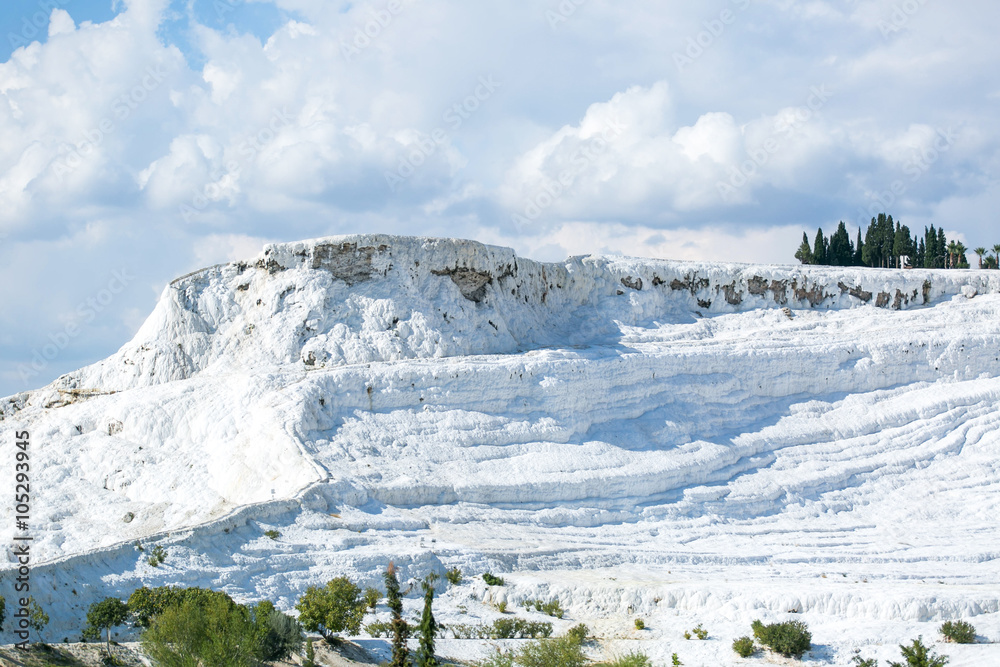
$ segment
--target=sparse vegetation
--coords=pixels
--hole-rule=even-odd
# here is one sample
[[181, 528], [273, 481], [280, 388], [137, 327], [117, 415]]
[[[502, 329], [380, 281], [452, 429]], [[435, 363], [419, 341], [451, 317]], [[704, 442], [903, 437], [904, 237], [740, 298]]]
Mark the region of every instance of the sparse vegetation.
[[551, 623], [529, 621], [518, 618], [499, 618], [489, 625], [483, 624], [470, 625], [464, 624], [450, 624], [448, 628], [455, 639], [513, 639], [530, 638], [535, 639], [551, 637], [553, 628]]
[[487, 585], [494, 586], [503, 586], [506, 584], [502, 578], [495, 576], [491, 573], [487, 572], [482, 575], [484, 581]]
[[747, 658], [751, 657], [756, 651], [756, 647], [752, 638], [748, 636], [744, 636], [734, 640], [732, 647], [733, 649], [740, 657]]
[[696, 637], [700, 640], [705, 640], [708, 636], [708, 632], [703, 629], [701, 624], [698, 624], [695, 628], [690, 631], [686, 631], [684, 634], [685, 639], [690, 640], [692, 637], [692, 635]]
[[961, 644], [968, 644], [975, 643], [976, 637], [976, 630], [969, 622], [958, 620], [960, 621], [946, 621], [939, 629], [940, 633], [949, 641]]
[[151, 555], [147, 559], [148, 564], [153, 567], [157, 567], [166, 561], [167, 553], [165, 549], [160, 545], [155, 545], [151, 551]]
[[545, 602], [539, 599], [525, 601], [522, 605], [527, 608], [533, 608], [538, 612], [546, 614], [560, 619], [563, 618], [565, 612], [561, 607], [559, 600], [555, 599], [549, 602]]
[[316, 667], [315, 660], [315, 654], [312, 640], [310, 637], [306, 642], [306, 647], [305, 658], [303, 662], [303, 667]]
[[764, 625], [760, 620], [756, 620], [751, 624], [754, 636], [760, 644], [783, 656], [799, 658], [811, 648], [811, 634], [803, 621], [789, 621]]
[[445, 576], [446, 580], [452, 585], [460, 585], [463, 580], [463, 575], [461, 570], [456, 566], [446, 571]]
[[877, 667], [877, 660], [873, 658], [869, 658], [865, 659], [860, 656], [860, 650], [856, 648], [855, 654], [852, 658], [851, 663], [857, 667]]
[[281, 535], [279, 531], [274, 529], [270, 529], [264, 532], [264, 534], [267, 537], [273, 540], [277, 540]]
[[[512, 653], [504, 653], [498, 652], [485, 661], [480, 663], [480, 667], [583, 667], [589, 663], [580, 644], [566, 637], [551, 639], [543, 639], [532, 642]], [[625, 663], [630, 667], [633, 663]]]
[[505, 614], [507, 611], [507, 604], [506, 600], [501, 600], [503, 601], [496, 602], [494, 606], [500, 614]]
[[678, 653], [673, 653], [671, 658], [672, 662], [671, 663], [674, 667], [678, 667], [683, 665], [677, 654]]
[[900, 645], [901, 652], [906, 662], [905, 663], [889, 662], [889, 667], [943, 667], [948, 663], [948, 658], [944, 656], [936, 656], [928, 647], [923, 645], [921, 636], [914, 640], [910, 646]]
[[636, 618], [634, 622], [635, 629], [638, 630], [644, 630], [645, 628], [645, 624], [642, 618]]
[[633, 651], [623, 656], [618, 657], [610, 662], [600, 664], [600, 667], [652, 667], [653, 664], [647, 655], [637, 651]]
[[376, 620], [364, 626], [365, 632], [374, 638], [391, 638], [392, 634], [392, 626], [390, 622], [380, 621]]

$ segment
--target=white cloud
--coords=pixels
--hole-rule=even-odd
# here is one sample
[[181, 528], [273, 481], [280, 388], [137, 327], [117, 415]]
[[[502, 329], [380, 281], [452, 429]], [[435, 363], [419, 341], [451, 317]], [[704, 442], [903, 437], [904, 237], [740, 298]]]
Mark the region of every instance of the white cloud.
[[[1000, 165], [1000, 121], [995, 114], [998, 4], [979, 1], [957, 4], [928, 3], [887, 36], [878, 27], [899, 2], [767, 1], [727, 4], [738, 16], [681, 72], [672, 58], [719, 16], [720, 8], [683, 2], [589, 0], [553, 28], [544, 14], [559, 3], [456, 3], [439, 0], [410, 1], [354, 52], [345, 49], [388, 4], [384, 1], [279, 0], [271, 4], [293, 13], [271, 34], [258, 37], [226, 25], [211, 27], [182, 16], [184, 44], [163, 44], [165, 0], [127, 0], [115, 20], [91, 24], [74, 4], [50, 13], [48, 42], [25, 45], [0, 67], [0, 226], [2, 258], [34, 256], [36, 262], [0, 264], [0, 280], [23, 285], [31, 323], [5, 319], [3, 329], [21, 349], [57, 319], [60, 292], [85, 272], [133, 257], [142, 283], [101, 330], [122, 335], [167, 280], [200, 264], [247, 254], [260, 239], [282, 240], [356, 231], [469, 236], [513, 245], [529, 256], [605, 251], [706, 259], [789, 261], [803, 229], [857, 221], [899, 180], [907, 186], [888, 211], [912, 224], [944, 224], [972, 244], [990, 244]], [[484, 76], [500, 85], [455, 127], [445, 115], [473, 95]], [[911, 161], [952, 128], [955, 140], [910, 181]], [[511, 224], [533, 202], [539, 210], [528, 226]], [[831, 93], [809, 110], [814, 89]], [[249, 5], [237, 4], [225, 21], [234, 20]], [[393, 188], [385, 174], [407, 173]]]

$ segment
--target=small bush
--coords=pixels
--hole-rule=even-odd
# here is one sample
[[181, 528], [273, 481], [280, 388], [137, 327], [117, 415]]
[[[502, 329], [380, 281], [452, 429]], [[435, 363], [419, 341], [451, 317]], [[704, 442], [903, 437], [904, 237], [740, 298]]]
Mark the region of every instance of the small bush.
[[161, 545], [157, 545], [151, 550], [151, 555], [147, 560], [148, 564], [153, 567], [157, 567], [161, 564], [165, 562], [167, 554], [166, 550]]
[[581, 623], [572, 627], [567, 631], [566, 636], [571, 638], [581, 644], [585, 642], [589, 634], [589, 629], [585, 624]]
[[755, 620], [752, 624], [753, 633], [757, 640], [764, 646], [786, 657], [792, 657], [799, 658], [811, 648], [811, 634], [803, 621], [789, 621], [771, 624], [765, 626], [759, 620]]
[[[583, 652], [581, 645], [566, 638], [547, 639], [532, 642], [522, 648], [514, 657], [514, 664], [524, 667], [584, 667], [589, 662]], [[642, 667], [640, 664], [635, 667]]]
[[392, 638], [392, 627], [391, 623], [382, 621], [374, 621], [364, 626], [365, 632], [374, 638]]
[[970, 623], [960, 620], [958, 621], [946, 621], [940, 628], [940, 633], [949, 641], [961, 644], [970, 644], [975, 643], [976, 631], [974, 627]]
[[748, 658], [756, 652], [756, 648], [753, 640], [750, 636], [745, 636], [734, 640], [732, 647], [735, 652], [741, 657]]
[[708, 636], [708, 632], [702, 628], [702, 624], [698, 624], [691, 632], [700, 640], [706, 640]]
[[271, 529], [264, 532], [264, 535], [273, 540], [277, 540], [280, 536], [280, 532], [274, 529]]
[[634, 622], [635, 629], [638, 630], [644, 630], [645, 628], [645, 624], [642, 618], [636, 618]]
[[683, 664], [676, 653], [672, 653], [672, 666], [677, 667], [679, 667], [683, 665]]
[[652, 667], [652, 663], [647, 655], [640, 652], [631, 652], [604, 664], [608, 667]]
[[453, 585], [461, 585], [463, 578], [462, 572], [457, 566], [446, 571], [445, 577], [448, 582]]
[[889, 662], [889, 667], [944, 667], [948, 661], [947, 657], [934, 655], [930, 649], [922, 644], [922, 638], [919, 637], [912, 642], [911, 646], [900, 645], [901, 652], [907, 663]]
[[483, 580], [487, 585], [494, 586], [503, 586], [506, 584], [502, 578], [494, 576], [492, 573], [487, 572], [482, 575]]
[[535, 622], [517, 618], [502, 618], [495, 620], [491, 627], [489, 638], [494, 639], [536, 638], [550, 638], [552, 633], [552, 624], [547, 622]]
[[369, 609], [374, 611], [382, 597], [380, 591], [372, 587], [367, 587], [364, 592], [362, 599], [364, 603]]
[[873, 658], [863, 659], [860, 655], [860, 650], [856, 648], [855, 654], [852, 658], [851, 663], [857, 667], [877, 667], [877, 660]]

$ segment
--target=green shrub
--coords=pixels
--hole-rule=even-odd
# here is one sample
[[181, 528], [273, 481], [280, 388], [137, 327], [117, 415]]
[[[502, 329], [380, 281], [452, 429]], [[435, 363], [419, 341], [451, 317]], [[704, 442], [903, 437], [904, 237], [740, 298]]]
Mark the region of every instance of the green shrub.
[[362, 598], [366, 607], [373, 611], [375, 610], [382, 597], [380, 591], [379, 591], [373, 587], [367, 587], [365, 590]]
[[516, 653], [513, 664], [523, 667], [583, 667], [589, 663], [580, 644], [565, 637], [539, 640], [529, 643]]
[[359, 599], [362, 590], [345, 577], [339, 577], [327, 582], [325, 587], [309, 587], [295, 607], [300, 613], [299, 620], [307, 631], [320, 631], [327, 639], [335, 633], [346, 632], [352, 635], [359, 634], [366, 607], [365, 602]]
[[755, 653], [756, 649], [753, 639], [749, 636], [745, 636], [734, 640], [732, 648], [740, 657], [747, 658], [751, 656]]
[[652, 667], [652, 663], [647, 655], [640, 652], [631, 652], [627, 654], [616, 658], [610, 662], [600, 664], [606, 667]]
[[581, 644], [585, 642], [589, 634], [589, 629], [585, 624], [581, 623], [572, 627], [567, 631], [566, 636], [571, 638]]
[[702, 624], [698, 624], [691, 632], [700, 640], [706, 640], [708, 636], [708, 632], [702, 628]]
[[264, 600], [251, 607], [251, 611], [260, 641], [259, 657], [267, 661], [283, 660], [293, 653], [297, 653], [303, 645], [303, 638], [302, 627], [299, 621], [277, 610], [270, 601]]
[[501, 618], [495, 620], [489, 631], [489, 639], [544, 638], [552, 637], [552, 624], [547, 622], [537, 622], [516, 618]]
[[507, 609], [507, 603], [505, 600], [496, 603], [495, 608], [502, 614], [506, 613]]
[[217, 596], [200, 601], [190, 596], [179, 605], [171, 605], [153, 618], [150, 627], [142, 634], [142, 644], [144, 651], [154, 663], [163, 667], [183, 667], [200, 663], [217, 667], [245, 667], [254, 663], [259, 657], [261, 639], [248, 608], [228, 602]]
[[157, 567], [164, 562], [165, 562], [167, 554], [166, 550], [161, 545], [157, 545], [151, 550], [151, 555], [147, 560], [148, 564], [153, 567]]
[[543, 613], [558, 618], [563, 618], [565, 612], [561, 607], [559, 600], [555, 599], [549, 602], [545, 602], [539, 598], [535, 600], [527, 600], [522, 605], [528, 608], [534, 607], [537, 612]]
[[446, 571], [445, 576], [446, 580], [453, 585], [461, 585], [463, 578], [462, 571], [456, 566]]
[[374, 621], [364, 626], [365, 632], [374, 638], [392, 638], [392, 627], [391, 623], [383, 621]]
[[277, 540], [281, 535], [279, 531], [274, 529], [271, 529], [264, 532], [264, 535], [273, 540]]
[[877, 667], [877, 660], [873, 658], [863, 659], [860, 655], [860, 649], [856, 649], [855, 654], [852, 658], [851, 663], [857, 667]]
[[975, 643], [976, 631], [974, 627], [970, 623], [960, 620], [958, 621], [946, 621], [940, 628], [940, 633], [949, 641], [961, 644], [968, 644]]
[[487, 572], [482, 575], [483, 580], [487, 585], [494, 586], [503, 586], [506, 584], [502, 578], [494, 576], [492, 573]]
[[644, 630], [645, 628], [645, 624], [642, 618], [636, 618], [634, 622], [635, 629], [638, 630]]
[[672, 660], [671, 664], [675, 667], [681, 667], [683, 664], [676, 653], [673, 653], [671, 658]]
[[922, 644], [922, 637], [919, 637], [912, 642], [911, 646], [900, 645], [901, 652], [907, 663], [889, 662], [889, 667], [944, 667], [948, 661], [947, 657], [934, 655], [930, 649]]
[[752, 624], [753, 633], [757, 640], [764, 646], [786, 657], [792, 657], [799, 658], [811, 648], [811, 634], [803, 621], [789, 621], [771, 624], [765, 626], [759, 620], [755, 620]]
[[306, 644], [306, 649], [305, 658], [302, 664], [305, 667], [316, 667], [315, 660], [315, 654], [312, 639], [308, 638]]
[[135, 626], [142, 628], [148, 628], [153, 618], [164, 611], [168, 607], [182, 604], [186, 600], [190, 599], [200, 604], [216, 598], [223, 600], [229, 604], [235, 604], [230, 597], [223, 592], [194, 587], [190, 588], [159, 587], [151, 589], [147, 587], [142, 587], [134, 591], [126, 602]]

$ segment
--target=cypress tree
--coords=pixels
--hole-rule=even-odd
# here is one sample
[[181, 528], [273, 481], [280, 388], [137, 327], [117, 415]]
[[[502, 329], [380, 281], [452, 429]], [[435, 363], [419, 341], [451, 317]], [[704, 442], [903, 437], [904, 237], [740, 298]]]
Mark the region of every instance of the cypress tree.
[[863, 258], [864, 250], [860, 225], [859, 227], [857, 237], [857, 241], [854, 249], [853, 264], [855, 266], [863, 266], [864, 262]]
[[804, 230], [803, 234], [803, 238], [799, 248], [796, 252], [794, 256], [797, 259], [803, 264], [813, 264], [814, 260], [811, 248], [808, 239], [807, 234]]
[[823, 234], [822, 228], [818, 228], [814, 241], [813, 254], [814, 264], [824, 265], [828, 264], [827, 251], [828, 242], [827, 241]]
[[439, 627], [432, 613], [432, 608], [434, 593], [434, 583], [438, 577], [435, 573], [430, 573], [422, 583], [424, 594], [424, 609], [419, 627], [420, 637], [420, 644], [415, 663], [416, 667], [438, 667], [438, 663], [434, 657], [435, 641], [435, 635]]
[[938, 242], [937, 245], [939, 254], [943, 255], [947, 254], [948, 242], [943, 228], [938, 228], [937, 233], [937, 238]]
[[840, 220], [836, 232], [830, 237], [827, 261], [830, 265], [838, 266], [849, 266], [853, 258], [853, 254], [849, 235], [844, 222]]
[[392, 659], [389, 667], [408, 667], [408, 649], [406, 643], [409, 633], [409, 628], [406, 622], [402, 617], [403, 607], [399, 584], [394, 564], [391, 560], [384, 575], [387, 605], [392, 613], [391, 625], [393, 634], [392, 643]]

